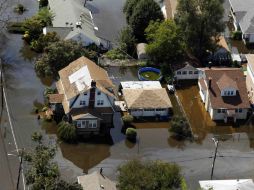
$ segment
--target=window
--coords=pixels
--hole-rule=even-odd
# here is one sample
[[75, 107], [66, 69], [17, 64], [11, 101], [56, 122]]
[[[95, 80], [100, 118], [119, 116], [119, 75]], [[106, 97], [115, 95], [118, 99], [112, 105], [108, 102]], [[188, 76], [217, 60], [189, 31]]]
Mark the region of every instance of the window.
[[221, 109], [218, 109], [217, 112], [220, 113], [221, 113]]
[[97, 121], [95, 120], [90, 120], [89, 123], [88, 127], [91, 128], [97, 128]]
[[230, 91], [227, 91], [227, 95], [229, 96], [230, 95]]
[[86, 101], [81, 100], [80, 103], [80, 105], [86, 105]]
[[84, 94], [86, 97], [87, 93], [87, 92], [85, 92]]
[[154, 111], [154, 109], [144, 109], [144, 111]]
[[102, 100], [97, 100], [97, 105], [103, 105], [104, 103], [104, 101]]
[[239, 108], [238, 111], [240, 113], [242, 113], [242, 108]]
[[223, 113], [226, 113], [226, 109], [221, 109], [222, 114]]
[[101, 95], [101, 92], [99, 91], [98, 90], [97, 95]]
[[228, 95], [227, 94], [227, 91], [224, 91], [224, 96]]
[[192, 75], [193, 73], [193, 71], [189, 71], [189, 74]]
[[194, 74], [198, 74], [199, 72], [198, 71], [194, 71]]
[[181, 75], [181, 71], [177, 71], [177, 75]]
[[81, 122], [77, 121], [76, 124], [77, 128], [81, 128]]
[[187, 71], [183, 71], [182, 74], [185, 75], [187, 74]]
[[156, 109], [156, 111], [165, 111], [165, 109]]
[[89, 121], [82, 121], [82, 128], [87, 128], [88, 126]]
[[230, 95], [233, 95], [235, 93], [232, 91], [231, 90]]

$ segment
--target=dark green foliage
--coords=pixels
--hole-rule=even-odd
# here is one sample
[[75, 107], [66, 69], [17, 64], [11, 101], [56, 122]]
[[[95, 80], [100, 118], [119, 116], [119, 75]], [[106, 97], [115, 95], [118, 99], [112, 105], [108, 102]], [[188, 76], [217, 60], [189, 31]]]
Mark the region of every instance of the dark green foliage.
[[161, 11], [160, 6], [153, 0], [140, 0], [133, 11], [133, 12], [129, 20], [129, 24], [133, 31], [133, 33], [138, 42], [144, 42], [146, 41], [144, 33], [145, 30], [149, 24], [150, 21], [163, 20], [163, 15]]
[[224, 23], [222, 19], [223, 18], [224, 10], [222, 5], [221, 0], [179, 0], [178, 2], [177, 13], [175, 17], [176, 22], [180, 27], [183, 31], [186, 43], [189, 51], [196, 56], [202, 61], [206, 55], [206, 50], [213, 50], [215, 47], [215, 41], [211, 39], [218, 37], [216, 36], [220, 35], [220, 33], [224, 31]]
[[231, 34], [231, 38], [235, 40], [242, 40], [242, 32], [240, 31], [233, 31]]
[[119, 43], [120, 49], [125, 52], [132, 57], [136, 56], [136, 39], [134, 37], [132, 29], [130, 27], [126, 27], [122, 29], [120, 34], [119, 41], [118, 39]]
[[29, 43], [33, 40], [38, 39], [39, 37], [42, 33], [43, 25], [40, 20], [31, 18], [32, 19], [28, 19], [24, 21], [22, 26], [24, 31], [26, 31], [27, 36], [26, 38], [24, 34], [24, 36], [25, 40]]
[[174, 116], [171, 121], [171, 128], [170, 126], [169, 131], [173, 133], [176, 136], [180, 138], [185, 138], [193, 136], [191, 134], [191, 132], [187, 121], [184, 117], [180, 116]]
[[52, 76], [55, 78], [59, 77], [58, 76], [58, 71], [67, 66], [68, 64], [82, 56], [85, 56], [90, 59], [94, 61], [95, 61], [97, 60], [97, 56], [96, 52], [90, 51], [86, 49], [80, 44], [74, 41], [69, 40], [67, 41], [60, 40], [60, 41], [51, 44], [47, 47], [44, 50], [44, 52], [40, 58], [36, 61], [35, 66], [35, 70], [38, 76], [44, 77], [47, 76]]
[[159, 161], [148, 161], [142, 162], [138, 160], [131, 160], [126, 163], [119, 168], [118, 185], [119, 190], [156, 190], [163, 190], [174, 189], [179, 188], [182, 180], [182, 177], [180, 173], [180, 168], [176, 164], [172, 164], [166, 163]]
[[123, 12], [125, 13], [126, 19], [126, 21], [129, 25], [130, 19], [130, 18], [132, 15], [134, 11], [136, 6], [140, 0], [127, 0], [125, 3], [124, 7], [123, 8]]
[[184, 56], [185, 52], [185, 48], [186, 46], [184, 40], [183, 34], [180, 29], [175, 23], [175, 22], [171, 20], [167, 20], [163, 22], [151, 22], [149, 25], [145, 30], [148, 43], [147, 48], [146, 46], [146, 51], [150, 58], [156, 63], [163, 64], [169, 67], [170, 64], [173, 64], [178, 62], [182, 60]]
[[122, 118], [124, 125], [127, 126], [129, 125], [133, 122], [133, 118], [134, 119], [132, 115], [124, 115]]
[[39, 0], [39, 8], [47, 7], [48, 5], [48, 0]]
[[25, 33], [25, 29], [23, 27], [23, 23], [21, 22], [9, 22], [7, 25], [7, 31], [11, 33], [19, 34], [23, 34]]
[[31, 48], [35, 51], [39, 53], [42, 53], [44, 49], [45, 48], [51, 44], [51, 43], [58, 42], [60, 39], [55, 32], [51, 32], [53, 33], [47, 33], [46, 35], [42, 34], [39, 36], [38, 40], [33, 40], [30, 45]]
[[23, 6], [25, 5], [19, 4], [18, 3], [14, 9], [14, 11], [20, 14], [24, 14], [22, 13], [26, 11], [26, 8]]
[[128, 139], [132, 141], [135, 141], [136, 140], [137, 132], [135, 128], [127, 128], [126, 133], [127, 140]]
[[64, 181], [60, 178], [60, 173], [58, 167], [56, 163], [52, 161], [55, 155], [56, 151], [57, 150], [53, 147], [49, 147], [42, 144], [42, 135], [38, 133], [34, 134], [32, 139], [39, 144], [38, 144], [33, 152], [26, 152], [24, 156], [24, 160], [28, 162], [29, 162], [29, 167], [25, 174], [26, 180], [26, 184], [29, 185], [31, 190], [40, 190], [44, 189], [53, 190], [82, 190], [81, 186], [76, 184], [76, 183], [71, 184]]
[[66, 142], [67, 142], [71, 143], [76, 142], [77, 138], [76, 130], [75, 126], [67, 122], [63, 121], [58, 124], [58, 126], [57, 133], [60, 138], [61, 139]]

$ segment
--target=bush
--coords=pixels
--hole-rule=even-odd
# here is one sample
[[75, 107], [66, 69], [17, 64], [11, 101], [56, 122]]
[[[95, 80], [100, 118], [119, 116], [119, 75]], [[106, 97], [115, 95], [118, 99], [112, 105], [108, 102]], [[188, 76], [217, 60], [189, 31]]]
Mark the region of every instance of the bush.
[[24, 5], [20, 4], [16, 4], [18, 5], [14, 8], [14, 11], [20, 14], [21, 14], [26, 11], [26, 7], [25, 9]]
[[54, 88], [46, 87], [44, 91], [44, 93], [43, 93], [45, 98], [49, 98], [48, 97], [49, 94], [54, 94], [58, 91]]
[[125, 126], [127, 126], [129, 125], [133, 122], [133, 118], [134, 119], [132, 115], [126, 115], [122, 117], [123, 122]]
[[135, 128], [127, 128], [126, 132], [126, 136], [128, 140], [135, 141], [136, 140], [137, 132]]
[[25, 29], [23, 27], [23, 22], [9, 22], [7, 25], [7, 31], [10, 33], [20, 34], [24, 34], [25, 33]]
[[114, 48], [116, 49], [109, 50], [105, 55], [106, 57], [112, 60], [114, 60], [118, 59], [122, 60], [127, 58], [127, 55], [120, 50], [120, 48]]
[[237, 40], [242, 40], [242, 32], [240, 31], [233, 31], [231, 34], [232, 39]]
[[75, 126], [67, 122], [63, 121], [58, 124], [58, 126], [57, 133], [60, 139], [61, 139], [66, 142], [71, 143], [76, 142], [77, 139], [76, 130]]
[[39, 8], [42, 8], [48, 6], [48, 0], [39, 0]]
[[32, 41], [30, 45], [31, 49], [32, 49], [37, 52], [40, 53], [42, 53], [45, 48], [52, 43], [57, 42], [60, 40], [60, 39], [55, 32], [51, 32], [53, 33], [47, 33], [46, 35], [42, 34], [39, 36], [38, 40], [36, 40]]
[[191, 137], [191, 132], [187, 121], [184, 117], [180, 116], [174, 116], [171, 121], [171, 128], [170, 126], [169, 131], [173, 133], [176, 136], [180, 138], [184, 138]]

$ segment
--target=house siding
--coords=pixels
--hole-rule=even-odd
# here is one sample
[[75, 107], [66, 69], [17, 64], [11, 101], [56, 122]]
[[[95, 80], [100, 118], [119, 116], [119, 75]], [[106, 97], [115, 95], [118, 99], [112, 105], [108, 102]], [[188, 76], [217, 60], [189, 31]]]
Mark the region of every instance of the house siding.
[[[178, 80], [185, 80], [198, 79], [199, 77], [199, 73], [194, 74], [195, 72], [199, 72], [197, 71], [199, 70], [193, 67], [192, 68], [190, 67], [185, 68], [185, 67], [176, 71], [175, 72], [175, 76], [177, 79]], [[187, 74], [184, 74], [185, 73]]]
[[130, 109], [129, 111], [132, 116], [137, 117], [153, 117], [157, 115], [163, 116], [167, 116], [169, 112], [169, 111], [170, 110], [166, 109], [163, 111], [159, 111], [155, 109], [152, 110], [154, 111], [147, 111], [144, 109], [140, 109], [136, 110], [134, 109]]

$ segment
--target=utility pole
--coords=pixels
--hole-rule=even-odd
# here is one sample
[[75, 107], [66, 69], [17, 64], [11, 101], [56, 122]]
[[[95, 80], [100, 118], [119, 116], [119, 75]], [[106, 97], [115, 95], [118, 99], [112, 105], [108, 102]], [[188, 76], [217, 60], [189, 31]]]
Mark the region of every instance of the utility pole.
[[211, 176], [211, 181], [213, 178], [213, 174], [214, 170], [215, 162], [217, 155], [218, 146], [219, 142], [217, 139], [213, 138], [211, 139], [214, 141], [215, 145], [215, 150], [214, 154], [212, 167]]
[[20, 158], [19, 168], [18, 175], [17, 183], [16, 190], [19, 190], [19, 184], [22, 167], [23, 158], [24, 150], [25, 149], [21, 149]]

